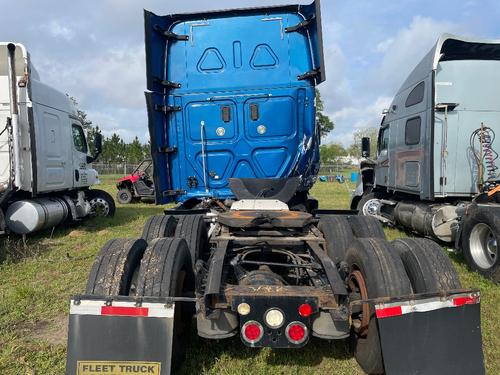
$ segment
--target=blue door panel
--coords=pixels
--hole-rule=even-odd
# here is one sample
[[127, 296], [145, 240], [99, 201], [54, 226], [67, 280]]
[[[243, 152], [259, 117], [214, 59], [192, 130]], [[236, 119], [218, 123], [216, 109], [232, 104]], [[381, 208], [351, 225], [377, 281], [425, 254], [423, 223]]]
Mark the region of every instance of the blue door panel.
[[[185, 105], [186, 123], [188, 127], [188, 139], [192, 142], [201, 142], [202, 130], [203, 128], [203, 139], [211, 141], [235, 139], [237, 135], [237, 131], [236, 106], [234, 102], [230, 101], [209, 101], [205, 100], [200, 102], [191, 102]], [[225, 113], [225, 119], [223, 113]]]
[[[245, 104], [245, 129], [247, 137], [253, 140], [264, 141], [270, 138], [288, 138], [296, 136], [298, 116], [297, 113], [297, 99], [290, 96], [270, 96], [263, 98], [250, 98]], [[254, 108], [253, 113], [253, 118], [251, 108]]]

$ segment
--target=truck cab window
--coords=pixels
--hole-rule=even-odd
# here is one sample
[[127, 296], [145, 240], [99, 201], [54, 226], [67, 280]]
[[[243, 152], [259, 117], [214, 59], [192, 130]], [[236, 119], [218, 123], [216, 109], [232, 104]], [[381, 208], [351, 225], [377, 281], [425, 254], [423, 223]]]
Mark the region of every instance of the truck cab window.
[[424, 98], [425, 90], [425, 83], [426, 82], [422, 81], [411, 91], [407, 98], [405, 105], [407, 108], [422, 102]]
[[78, 151], [86, 154], [88, 150], [85, 135], [83, 130], [81, 126], [74, 124], [73, 123], [72, 128], [73, 140], [75, 148]]
[[405, 128], [405, 144], [408, 145], [415, 145], [420, 143], [421, 123], [421, 117], [416, 117], [408, 120], [407, 120]]
[[379, 135], [378, 150], [379, 154], [383, 153], [381, 152], [388, 149], [389, 141], [389, 128], [388, 126], [383, 129], [382, 128]]

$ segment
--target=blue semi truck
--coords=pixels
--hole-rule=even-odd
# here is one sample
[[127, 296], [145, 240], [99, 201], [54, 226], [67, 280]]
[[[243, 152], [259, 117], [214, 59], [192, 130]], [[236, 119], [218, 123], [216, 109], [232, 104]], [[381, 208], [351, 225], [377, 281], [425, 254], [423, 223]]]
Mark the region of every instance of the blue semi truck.
[[315, 87], [325, 79], [322, 45], [320, 2], [309, 4], [160, 16], [145, 11], [145, 20], [149, 123], [157, 204], [176, 202], [177, 206], [147, 220], [141, 238], [112, 239], [100, 250], [90, 273], [85, 294], [72, 297], [70, 308], [67, 374], [107, 372], [167, 374], [178, 370], [189, 347], [190, 329], [208, 341], [239, 337], [245, 346], [298, 349], [314, 338], [326, 340], [350, 340], [357, 361], [366, 373], [484, 374], [479, 317], [479, 291], [462, 289], [454, 267], [436, 244], [424, 239], [387, 240], [377, 219], [356, 215], [356, 212], [319, 210], [316, 201], [308, 194], [318, 170], [319, 131], [315, 116]]

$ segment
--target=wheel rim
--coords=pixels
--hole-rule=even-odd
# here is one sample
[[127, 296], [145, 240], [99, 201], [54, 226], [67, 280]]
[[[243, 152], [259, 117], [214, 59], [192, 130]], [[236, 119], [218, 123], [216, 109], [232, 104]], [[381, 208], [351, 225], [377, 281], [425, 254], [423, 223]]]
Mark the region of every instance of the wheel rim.
[[471, 255], [474, 261], [480, 268], [487, 269], [493, 267], [497, 260], [498, 256], [498, 252], [497, 241], [490, 227], [484, 223], [477, 223], [472, 230], [469, 241]]
[[119, 194], [121, 195], [119, 196], [121, 201], [123, 202], [127, 202], [129, 198], [129, 196], [127, 192], [123, 192]]
[[90, 201], [91, 209], [91, 214], [94, 216], [100, 216], [104, 217], [109, 215], [110, 210], [110, 206], [108, 202], [105, 200], [101, 198], [95, 198]]
[[[365, 281], [362, 274], [359, 270], [355, 270], [350, 273], [348, 280], [348, 285], [351, 292], [351, 298], [354, 294], [354, 300], [364, 300], [368, 299], [368, 294]], [[355, 311], [351, 317], [352, 321], [352, 325], [356, 334], [359, 336], [366, 336], [370, 320], [370, 308], [368, 303], [364, 303], [362, 306], [361, 311]]]
[[376, 216], [380, 214], [381, 203], [379, 199], [370, 199], [363, 205], [362, 210], [363, 215], [368, 216]]
[[489, 225], [483, 223], [479, 223], [474, 226], [470, 235], [469, 243], [471, 256], [475, 263], [480, 267], [484, 269], [489, 269], [496, 263], [498, 256], [498, 250], [497, 241]]

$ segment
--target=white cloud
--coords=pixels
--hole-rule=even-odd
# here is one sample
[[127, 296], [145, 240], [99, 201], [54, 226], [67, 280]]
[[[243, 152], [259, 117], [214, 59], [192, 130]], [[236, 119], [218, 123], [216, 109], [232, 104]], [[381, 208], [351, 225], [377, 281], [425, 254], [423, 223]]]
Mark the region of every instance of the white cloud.
[[461, 29], [459, 25], [448, 21], [440, 21], [427, 17], [415, 16], [408, 27], [403, 28], [397, 32], [385, 53], [381, 63], [373, 73], [371, 81], [371, 87], [375, 90], [380, 89], [384, 89], [394, 93], [399, 87], [407, 76], [431, 48], [436, 42], [440, 35], [445, 32], [460, 33]]
[[39, 70], [45, 72], [41, 79], [61, 90], [65, 90], [77, 98], [82, 106], [93, 105], [135, 108], [144, 108], [145, 73], [144, 50], [143, 46], [134, 46], [122, 45], [94, 54], [89, 51], [82, 52], [82, 57], [79, 61], [57, 60], [50, 58], [40, 60], [34, 59], [35, 66], [40, 66]]
[[345, 107], [335, 112], [329, 114], [336, 126], [335, 130], [327, 136], [324, 142], [327, 143], [340, 143], [348, 147], [353, 141], [353, 133], [357, 130], [369, 127], [378, 127], [381, 120], [381, 113], [383, 109], [388, 108], [393, 98], [386, 96], [379, 96], [366, 105], [359, 104], [355, 106], [351, 106]]
[[394, 34], [388, 36], [376, 45], [373, 52], [381, 55], [381, 59], [369, 61], [370, 68], [362, 69], [362, 80], [356, 81], [347, 76], [349, 60], [344, 54], [340, 46], [335, 45], [326, 47], [327, 54], [331, 54], [331, 61], [327, 61], [327, 70], [329, 82], [322, 91], [323, 98], [329, 98], [325, 103], [325, 108], [335, 123], [335, 130], [325, 138], [325, 143], [339, 142], [346, 146], [352, 144], [354, 131], [366, 127], [378, 127], [382, 118], [382, 110], [389, 107], [393, 96], [397, 90], [416, 65], [432, 47], [442, 33], [447, 32], [459, 33], [461, 29], [458, 25], [447, 21], [439, 21], [431, 18], [416, 16], [411, 21], [409, 25], [402, 28]]
[[61, 38], [67, 41], [72, 40], [75, 36], [75, 31], [71, 29], [67, 26], [62, 24], [57, 20], [53, 20], [48, 23], [43, 24], [39, 26], [40, 29], [49, 33], [53, 37], [57, 38]]
[[379, 53], [383, 53], [387, 51], [393, 44], [394, 42], [394, 38], [390, 37], [377, 44], [375, 51]]

